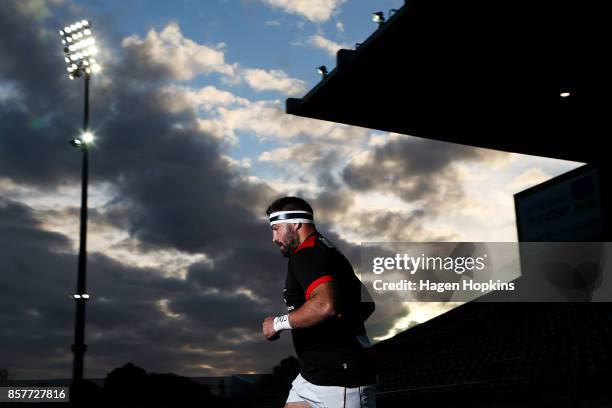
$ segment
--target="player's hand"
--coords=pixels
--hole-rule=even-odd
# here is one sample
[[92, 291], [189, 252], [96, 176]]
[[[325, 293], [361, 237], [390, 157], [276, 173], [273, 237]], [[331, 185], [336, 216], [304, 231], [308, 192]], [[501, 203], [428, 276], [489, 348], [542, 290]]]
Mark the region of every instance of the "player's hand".
[[264, 319], [262, 326], [262, 330], [263, 334], [269, 341], [276, 340], [281, 336], [274, 330], [274, 316], [269, 316]]

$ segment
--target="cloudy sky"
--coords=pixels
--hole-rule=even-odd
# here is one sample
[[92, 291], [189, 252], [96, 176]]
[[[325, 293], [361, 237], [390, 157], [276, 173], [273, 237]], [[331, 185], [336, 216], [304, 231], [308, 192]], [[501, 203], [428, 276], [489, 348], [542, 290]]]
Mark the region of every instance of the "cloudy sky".
[[[58, 29], [77, 20], [90, 19], [99, 44], [102, 73], [91, 80], [91, 125], [97, 136], [91, 149], [88, 254], [88, 285], [86, 377], [103, 377], [112, 369], [130, 361], [150, 371], [199, 376], [266, 371], [293, 351], [289, 336], [267, 343], [260, 332], [262, 318], [284, 312], [281, 294], [287, 263], [273, 244], [264, 215], [269, 202], [280, 195], [299, 194], [312, 201], [319, 228], [341, 248], [358, 268], [360, 241], [516, 241], [512, 194], [578, 166], [574, 163], [485, 150], [285, 115], [284, 99], [303, 95], [318, 82], [317, 65], [335, 66], [335, 51], [365, 40], [377, 26], [370, 20], [370, 12], [401, 7], [403, 0], [212, 0], [208, 1], [98, 0], [4, 0], [0, 9], [0, 367], [8, 369], [14, 378], [67, 378], [71, 374], [74, 304], [69, 298], [76, 284], [80, 195], [81, 154], [67, 143], [80, 132], [83, 81], [69, 81], [66, 75]], [[452, 305], [395, 303], [380, 306], [368, 322], [369, 334], [376, 342], [449, 309]]]

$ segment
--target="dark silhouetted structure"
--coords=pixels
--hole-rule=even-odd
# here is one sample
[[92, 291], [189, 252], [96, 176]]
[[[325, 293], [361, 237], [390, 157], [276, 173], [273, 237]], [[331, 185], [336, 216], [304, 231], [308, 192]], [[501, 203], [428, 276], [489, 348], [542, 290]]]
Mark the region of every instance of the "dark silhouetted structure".
[[110, 403], [131, 403], [180, 405], [199, 406], [217, 406], [217, 397], [213, 396], [207, 387], [188, 378], [172, 374], [147, 374], [145, 370], [129, 363], [114, 370], [107, 375], [104, 384], [104, 392], [106, 401]]
[[231, 406], [231, 408], [265, 408], [280, 407], [284, 406], [286, 400], [293, 381], [300, 371], [300, 365], [299, 360], [295, 357], [291, 356], [284, 359], [274, 368], [272, 374], [266, 374], [261, 377], [250, 395], [240, 399]]
[[601, 148], [600, 137], [611, 130], [607, 106], [611, 88], [608, 78], [610, 64], [602, 51], [607, 48], [603, 7], [594, 3], [507, 1], [410, 0], [355, 50], [340, 50], [337, 54], [337, 66], [302, 98], [289, 98], [286, 102], [287, 113], [296, 115], [484, 148], [590, 163], [596, 169], [602, 187], [602, 206], [607, 212], [605, 219], [605, 240], [612, 241], [611, 191], [612, 181], [609, 150]]
[[[600, 136], [611, 133], [607, 98], [610, 94], [609, 67], [604, 50], [608, 48], [603, 4], [570, 2], [406, 0], [405, 5], [391, 16], [356, 50], [339, 50], [336, 67], [302, 98], [289, 98], [285, 110], [290, 114], [467, 145], [588, 163], [597, 187], [601, 222], [598, 232], [567, 234], [558, 241], [612, 241], [612, 176], [609, 150], [601, 148]], [[595, 407], [612, 406], [609, 388], [611, 383], [612, 303], [469, 303], [373, 346], [379, 356], [378, 401], [381, 407], [411, 406], [444, 407]], [[574, 192], [580, 197], [586, 187], [583, 182]], [[535, 191], [517, 194], [519, 201]]]
[[610, 405], [609, 385], [612, 381], [612, 308], [610, 304], [576, 303], [474, 303], [470, 302], [373, 346], [380, 358], [378, 404], [382, 407], [408, 406], [447, 407], [601, 407]]

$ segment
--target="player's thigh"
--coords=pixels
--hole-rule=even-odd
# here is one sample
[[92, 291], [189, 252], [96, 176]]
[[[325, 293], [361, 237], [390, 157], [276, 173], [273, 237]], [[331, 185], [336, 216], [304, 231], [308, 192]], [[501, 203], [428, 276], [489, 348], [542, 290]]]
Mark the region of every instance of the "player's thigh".
[[312, 408], [312, 407], [309, 403], [305, 402], [290, 402], [285, 404], [284, 408]]

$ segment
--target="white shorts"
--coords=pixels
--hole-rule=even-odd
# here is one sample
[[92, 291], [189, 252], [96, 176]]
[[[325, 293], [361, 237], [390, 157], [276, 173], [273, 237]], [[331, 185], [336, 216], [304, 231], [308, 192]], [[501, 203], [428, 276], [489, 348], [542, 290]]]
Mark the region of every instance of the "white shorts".
[[319, 408], [375, 408], [376, 404], [375, 395], [375, 384], [371, 384], [352, 388], [348, 388], [339, 386], [323, 386], [312, 384], [298, 374], [294, 380], [286, 402], [308, 402], [312, 407]]

